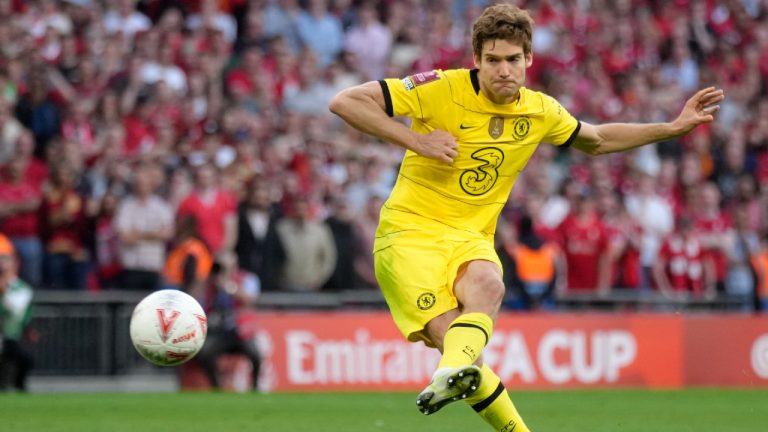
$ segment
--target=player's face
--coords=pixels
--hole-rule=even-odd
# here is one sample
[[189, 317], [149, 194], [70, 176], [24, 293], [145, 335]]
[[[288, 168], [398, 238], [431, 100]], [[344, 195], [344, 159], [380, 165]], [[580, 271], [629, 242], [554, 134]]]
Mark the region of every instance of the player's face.
[[478, 78], [482, 93], [495, 104], [504, 104], [513, 102], [516, 98], [520, 87], [524, 85], [526, 69], [532, 65], [532, 54], [525, 55], [522, 46], [507, 40], [498, 39], [484, 42], [480, 56], [474, 55], [475, 66], [479, 69]]

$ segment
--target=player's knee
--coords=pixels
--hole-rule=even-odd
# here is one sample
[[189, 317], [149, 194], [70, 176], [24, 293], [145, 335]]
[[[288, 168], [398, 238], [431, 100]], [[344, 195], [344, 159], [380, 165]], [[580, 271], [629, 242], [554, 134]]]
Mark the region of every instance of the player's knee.
[[491, 300], [494, 306], [498, 308], [502, 302], [504, 297], [505, 291], [505, 287], [502, 281], [497, 279], [491, 282], [488, 287], [488, 296]]
[[499, 307], [504, 296], [505, 288], [502, 280], [501, 280], [494, 274], [483, 274], [478, 279], [476, 286], [478, 297], [485, 303], [493, 307]]

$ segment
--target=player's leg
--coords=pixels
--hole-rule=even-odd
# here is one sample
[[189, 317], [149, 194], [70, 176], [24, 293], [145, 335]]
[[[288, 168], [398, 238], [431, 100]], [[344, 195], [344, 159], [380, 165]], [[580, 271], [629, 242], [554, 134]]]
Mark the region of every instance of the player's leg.
[[490, 261], [477, 260], [467, 264], [456, 280], [454, 291], [460, 304], [460, 309], [454, 309], [434, 318], [427, 323], [424, 333], [443, 354], [437, 368], [464, 366], [475, 363], [491, 336], [494, 322], [504, 295], [504, 287], [498, 266]]
[[[442, 236], [419, 231], [405, 231], [392, 238], [377, 238], [374, 256], [376, 276], [395, 323], [407, 339], [414, 342], [422, 340], [429, 346], [441, 348], [444, 335], [451, 321], [459, 315], [457, 299], [453, 293], [453, 282], [459, 266], [451, 261], [455, 246], [454, 242], [445, 240]], [[465, 366], [465, 370], [453, 370], [450, 377], [441, 372], [439, 379], [433, 380], [429, 388], [419, 396], [420, 409], [427, 414], [435, 411], [447, 403], [458, 400], [475, 386], [479, 377], [479, 368]], [[430, 325], [441, 336], [429, 338], [426, 329]]]
[[[454, 366], [438, 367], [426, 388], [419, 393], [416, 403], [420, 411], [427, 415], [432, 414], [451, 402], [465, 399], [476, 390], [480, 384], [480, 368], [472, 363]], [[457, 307], [430, 320], [424, 330], [425, 337], [439, 350], [443, 352], [445, 335], [449, 327], [461, 314]]]
[[[489, 318], [495, 321], [503, 298], [505, 289], [499, 267], [495, 263], [488, 261], [472, 261], [467, 267], [467, 271], [460, 275], [455, 282], [454, 292], [462, 307], [463, 314], [457, 320], [471, 313], [482, 314], [487, 314]], [[489, 424], [497, 431], [506, 432], [525, 432], [529, 431], [516, 409], [498, 376], [486, 365], [482, 363], [480, 384], [477, 390], [466, 398], [466, 402]], [[445, 337], [446, 352], [452, 335], [450, 328]]]
[[530, 432], [513, 403], [508, 393], [501, 382], [499, 377], [485, 364], [481, 368], [481, 379], [479, 387], [474, 393], [465, 399], [466, 403], [474, 409], [494, 430], [504, 432]]
[[478, 362], [480, 354], [490, 338], [493, 328], [493, 322], [497, 314], [503, 297], [504, 289], [498, 265], [490, 261], [476, 260], [463, 265], [454, 284], [454, 292], [461, 305], [461, 309], [455, 309], [432, 319], [425, 328], [426, 335], [443, 354], [431, 382], [417, 397], [417, 405], [423, 414], [434, 413], [448, 403], [468, 397], [477, 389], [481, 382], [480, 369], [474, 364]]
[[[492, 333], [494, 323], [503, 298], [505, 289], [501, 276], [501, 272], [497, 264], [489, 261], [481, 260], [477, 260], [467, 263], [457, 277], [454, 284], [454, 293], [460, 305], [461, 313], [448, 326], [443, 337], [443, 353], [438, 368], [451, 367], [473, 364], [479, 357], [482, 350], [488, 342]], [[429, 328], [432, 337], [439, 338], [440, 334]]]

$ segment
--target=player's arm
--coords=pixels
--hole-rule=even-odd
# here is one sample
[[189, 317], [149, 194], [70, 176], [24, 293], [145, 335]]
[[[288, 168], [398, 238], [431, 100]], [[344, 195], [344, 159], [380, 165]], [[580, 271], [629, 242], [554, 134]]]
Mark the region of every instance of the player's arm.
[[360, 85], [351, 87], [341, 91], [330, 102], [329, 109], [353, 127], [358, 130], [415, 152], [426, 157], [451, 163], [457, 155], [458, 146], [453, 136], [447, 132], [440, 130], [435, 130], [427, 134], [419, 134], [389, 117], [386, 110], [386, 102], [384, 92], [379, 82], [372, 81]]
[[664, 141], [686, 134], [699, 125], [712, 122], [715, 114], [719, 109], [718, 103], [724, 99], [723, 90], [709, 87], [699, 91], [688, 100], [679, 115], [674, 121], [665, 123], [610, 123], [598, 125], [583, 123], [573, 143], [573, 147], [587, 153], [595, 155], [629, 150], [644, 145]]

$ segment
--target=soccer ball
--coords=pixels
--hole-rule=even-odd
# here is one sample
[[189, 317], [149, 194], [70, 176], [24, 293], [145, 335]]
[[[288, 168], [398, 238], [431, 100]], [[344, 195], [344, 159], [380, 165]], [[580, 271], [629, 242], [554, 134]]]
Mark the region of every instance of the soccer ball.
[[181, 364], [189, 360], [197, 354], [203, 346], [207, 331], [207, 319], [204, 311], [198, 302], [191, 296], [181, 291], [170, 289], [166, 289], [153, 292], [139, 302], [133, 312], [130, 322], [130, 337], [135, 348], [146, 360], [161, 366], [173, 366]]

